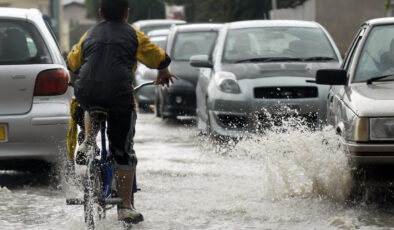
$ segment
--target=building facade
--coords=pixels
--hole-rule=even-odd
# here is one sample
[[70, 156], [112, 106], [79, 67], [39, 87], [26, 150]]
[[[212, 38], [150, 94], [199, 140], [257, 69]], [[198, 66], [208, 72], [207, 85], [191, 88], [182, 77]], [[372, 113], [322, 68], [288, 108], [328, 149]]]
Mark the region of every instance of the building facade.
[[342, 54], [345, 54], [351, 42], [360, 26], [363, 22], [373, 18], [385, 17], [387, 13], [386, 5], [388, 0], [312, 0], [308, 0], [301, 5], [295, 8], [272, 10], [270, 13], [270, 19], [296, 19], [301, 20], [316, 21], [326, 28], [333, 38]]

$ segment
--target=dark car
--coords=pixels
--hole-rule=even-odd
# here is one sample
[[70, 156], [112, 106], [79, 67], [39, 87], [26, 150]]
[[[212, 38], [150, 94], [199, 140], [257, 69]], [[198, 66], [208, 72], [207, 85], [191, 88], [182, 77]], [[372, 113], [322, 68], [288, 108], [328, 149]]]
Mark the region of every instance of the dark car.
[[195, 90], [198, 78], [198, 69], [194, 68], [189, 65], [189, 58], [194, 55], [210, 55], [211, 52], [217, 37], [218, 31], [222, 26], [222, 24], [199, 24], [177, 25], [173, 26], [170, 30], [168, 37], [166, 50], [173, 61], [169, 67], [170, 71], [177, 75], [179, 78], [171, 87], [157, 86], [155, 92], [155, 108], [156, 116], [159, 117], [166, 118], [180, 116], [194, 116], [196, 107], [196, 95]]

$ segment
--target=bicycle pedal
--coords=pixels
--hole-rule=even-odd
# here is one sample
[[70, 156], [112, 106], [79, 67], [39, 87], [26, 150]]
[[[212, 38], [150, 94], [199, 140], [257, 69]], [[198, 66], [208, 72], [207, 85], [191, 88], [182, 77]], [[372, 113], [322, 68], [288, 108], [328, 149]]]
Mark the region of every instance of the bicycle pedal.
[[111, 205], [115, 205], [120, 204], [123, 202], [123, 199], [118, 197], [114, 198], [107, 198], [104, 200], [105, 204]]

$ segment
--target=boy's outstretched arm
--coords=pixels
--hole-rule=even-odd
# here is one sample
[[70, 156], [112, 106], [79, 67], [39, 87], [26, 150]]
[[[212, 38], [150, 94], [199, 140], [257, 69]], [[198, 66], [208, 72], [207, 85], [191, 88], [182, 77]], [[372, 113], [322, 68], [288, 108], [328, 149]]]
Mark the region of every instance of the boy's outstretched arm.
[[174, 83], [174, 79], [178, 79], [178, 77], [169, 71], [168, 67], [171, 62], [170, 57], [157, 45], [151, 42], [147, 36], [142, 32], [136, 29], [135, 30], [137, 35], [138, 41], [137, 55], [136, 56], [138, 61], [139, 61], [148, 67], [154, 69], [159, 69], [157, 79], [155, 83], [169, 86], [169, 82]]
[[160, 69], [158, 72], [157, 80], [156, 78], [155, 84], [167, 85], [165, 86], [169, 87], [170, 81], [173, 85], [174, 82], [174, 79], [178, 79], [178, 77], [169, 71], [167, 67], [163, 69]]

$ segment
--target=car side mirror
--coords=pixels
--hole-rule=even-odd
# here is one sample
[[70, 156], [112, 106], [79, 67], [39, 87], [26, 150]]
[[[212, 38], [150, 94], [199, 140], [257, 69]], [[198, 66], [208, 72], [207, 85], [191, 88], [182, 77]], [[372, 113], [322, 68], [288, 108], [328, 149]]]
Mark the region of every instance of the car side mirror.
[[321, 69], [317, 71], [316, 76], [316, 82], [317, 84], [328, 85], [346, 85], [347, 81], [347, 73], [345, 70], [341, 69]]
[[212, 63], [209, 59], [208, 55], [195, 55], [189, 58], [189, 64], [194, 67], [207, 68], [213, 68], [213, 64]]

